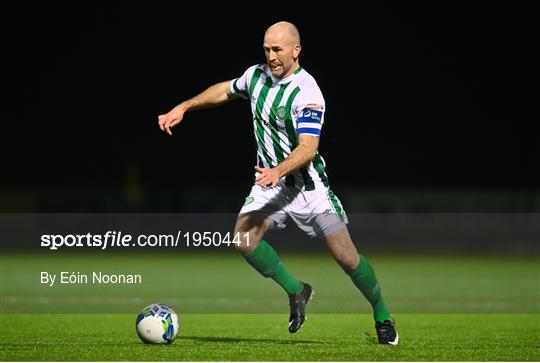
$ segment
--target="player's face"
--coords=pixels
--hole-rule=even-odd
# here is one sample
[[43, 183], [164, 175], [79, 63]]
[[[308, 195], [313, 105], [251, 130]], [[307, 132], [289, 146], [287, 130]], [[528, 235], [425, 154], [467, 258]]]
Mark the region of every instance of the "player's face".
[[298, 57], [301, 48], [299, 44], [295, 44], [285, 32], [273, 32], [265, 35], [263, 46], [265, 53], [267, 63], [273, 75], [278, 78], [284, 78], [293, 73], [296, 69], [298, 65]]

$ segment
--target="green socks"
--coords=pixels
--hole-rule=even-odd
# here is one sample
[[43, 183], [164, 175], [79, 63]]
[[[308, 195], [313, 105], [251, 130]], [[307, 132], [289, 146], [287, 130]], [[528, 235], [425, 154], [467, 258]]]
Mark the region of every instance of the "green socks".
[[[266, 241], [261, 240], [259, 244], [255, 250], [249, 254], [244, 256], [247, 262], [264, 277], [271, 278], [275, 281], [289, 294], [297, 294], [302, 290], [302, 286], [301, 282], [292, 276], [283, 265], [276, 252]], [[385, 304], [377, 278], [371, 265], [365, 257], [359, 255], [360, 261], [358, 265], [349, 275], [351, 279], [371, 305], [374, 312], [374, 319], [379, 322], [383, 322], [386, 320], [391, 320], [390, 314]]]
[[371, 265], [365, 257], [360, 255], [359, 264], [349, 275], [355, 285], [356, 285], [363, 295], [369, 302], [373, 308], [375, 321], [382, 322], [386, 320], [391, 320], [390, 314], [385, 304], [377, 278]]
[[289, 294], [296, 294], [300, 292], [303, 287], [300, 281], [293, 277], [286, 269], [283, 265], [276, 252], [266, 241], [261, 240], [259, 244], [255, 250], [249, 254], [243, 256], [252, 267], [265, 277], [270, 277], [275, 281]]

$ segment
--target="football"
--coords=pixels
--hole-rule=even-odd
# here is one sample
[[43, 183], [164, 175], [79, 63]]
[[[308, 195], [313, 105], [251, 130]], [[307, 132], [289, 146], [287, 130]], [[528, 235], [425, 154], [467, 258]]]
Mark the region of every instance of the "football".
[[177, 314], [171, 307], [163, 304], [156, 303], [147, 306], [141, 310], [136, 319], [136, 330], [139, 337], [144, 343], [151, 344], [169, 344], [173, 342], [179, 332], [180, 324]]

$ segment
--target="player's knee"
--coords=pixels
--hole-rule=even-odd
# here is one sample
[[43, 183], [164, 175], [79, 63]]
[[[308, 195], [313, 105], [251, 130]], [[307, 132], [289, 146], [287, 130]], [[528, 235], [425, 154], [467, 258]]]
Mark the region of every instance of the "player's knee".
[[357, 254], [343, 253], [342, 253], [335, 256], [336, 260], [341, 267], [345, 272], [349, 272], [354, 270], [358, 265], [359, 261], [359, 257]]
[[239, 232], [239, 233], [235, 235], [238, 236], [237, 243], [234, 243], [234, 247], [235, 249], [243, 254], [248, 254], [255, 250], [257, 246], [259, 241], [252, 233], [246, 232]]
[[251, 252], [251, 250], [247, 244], [241, 243], [235, 243], [234, 246], [235, 250], [243, 254], [247, 254]]

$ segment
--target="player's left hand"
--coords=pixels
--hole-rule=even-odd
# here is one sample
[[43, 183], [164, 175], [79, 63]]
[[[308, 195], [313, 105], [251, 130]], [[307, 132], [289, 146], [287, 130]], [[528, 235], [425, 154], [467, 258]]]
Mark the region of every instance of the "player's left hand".
[[260, 173], [256, 178], [256, 184], [266, 187], [275, 187], [278, 183], [280, 179], [280, 175], [279, 171], [274, 168], [261, 168], [255, 165], [255, 170]]

